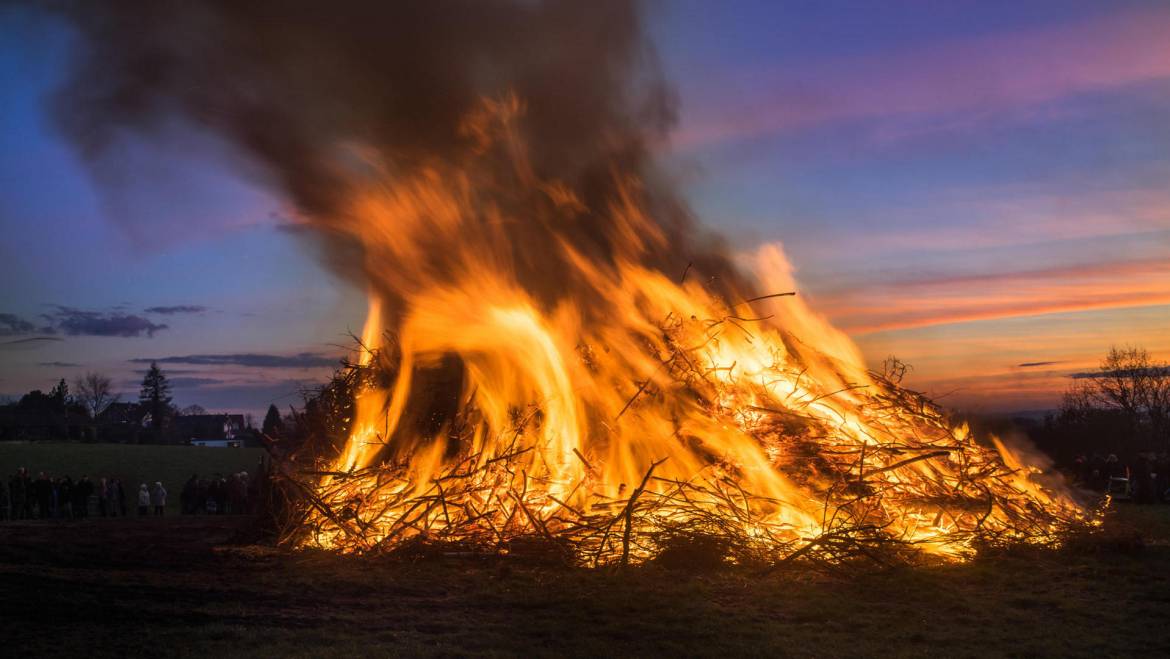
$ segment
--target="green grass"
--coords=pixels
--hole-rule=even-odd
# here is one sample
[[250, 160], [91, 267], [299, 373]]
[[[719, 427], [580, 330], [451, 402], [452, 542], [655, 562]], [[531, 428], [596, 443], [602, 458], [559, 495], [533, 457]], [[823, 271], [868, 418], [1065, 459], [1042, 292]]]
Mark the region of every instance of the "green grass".
[[36, 443], [0, 442], [0, 473], [6, 481], [19, 467], [26, 467], [34, 478], [41, 470], [52, 476], [69, 476], [75, 481], [87, 474], [96, 485], [101, 477], [122, 479], [128, 506], [133, 508], [139, 483], [161, 481], [168, 492], [167, 511], [176, 514], [180, 508], [179, 495], [183, 485], [193, 473], [204, 477], [220, 473], [225, 475], [243, 470], [253, 473], [264, 450], [257, 448], [215, 448], [183, 446], [104, 444], [86, 444], [62, 442], [40, 442]]

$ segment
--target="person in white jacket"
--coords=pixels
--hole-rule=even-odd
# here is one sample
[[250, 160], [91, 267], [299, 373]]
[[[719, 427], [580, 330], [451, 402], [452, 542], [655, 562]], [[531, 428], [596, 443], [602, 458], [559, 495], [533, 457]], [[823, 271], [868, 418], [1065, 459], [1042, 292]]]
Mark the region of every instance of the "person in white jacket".
[[144, 516], [148, 514], [149, 508], [151, 501], [150, 494], [146, 484], [142, 482], [138, 495], [138, 512], [139, 516]]
[[150, 502], [154, 509], [155, 516], [163, 516], [166, 503], [167, 492], [161, 482], [156, 482], [153, 487], [150, 494]]

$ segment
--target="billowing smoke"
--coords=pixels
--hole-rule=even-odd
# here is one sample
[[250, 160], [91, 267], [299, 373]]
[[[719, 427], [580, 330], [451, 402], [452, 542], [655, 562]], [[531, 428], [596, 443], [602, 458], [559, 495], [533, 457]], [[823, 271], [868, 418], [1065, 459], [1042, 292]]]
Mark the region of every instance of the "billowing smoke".
[[[392, 303], [411, 282], [407, 274], [370, 276], [371, 259], [398, 260], [399, 254], [373, 255], [341, 225], [361, 187], [372, 179], [389, 188], [427, 173], [441, 177], [470, 172], [473, 202], [483, 215], [460, 223], [464, 242], [504, 243], [515, 279], [536, 298], [550, 303], [572, 286], [561, 243], [602, 264], [630, 247], [630, 234], [652, 234], [637, 241], [636, 261], [677, 278], [690, 262], [701, 275], [728, 283], [734, 276], [715, 239], [699, 238], [683, 202], [653, 171], [649, 149], [674, 123], [674, 99], [642, 30], [640, 8], [632, 1], [437, 0], [425, 2], [282, 0], [223, 1], [67, 2], [56, 7], [81, 32], [74, 69], [53, 105], [60, 126], [88, 160], [95, 162], [128, 131], [149, 137], [177, 116], [224, 138], [244, 154], [238, 170], [277, 189], [322, 238], [331, 262], [342, 272], [379, 290]], [[450, 236], [403, 227], [414, 253], [427, 255], [422, 266], [434, 273], [457, 268], [467, 253], [449, 248]], [[648, 225], [620, 226], [611, 211], [616, 200], [634, 193]], [[517, 119], [505, 128], [473, 121], [484, 107], [515, 107]], [[485, 130], [495, 147], [523, 150], [523, 167], [481, 153]], [[555, 182], [574, 195], [572, 204], [545, 188], [528, 184]]]

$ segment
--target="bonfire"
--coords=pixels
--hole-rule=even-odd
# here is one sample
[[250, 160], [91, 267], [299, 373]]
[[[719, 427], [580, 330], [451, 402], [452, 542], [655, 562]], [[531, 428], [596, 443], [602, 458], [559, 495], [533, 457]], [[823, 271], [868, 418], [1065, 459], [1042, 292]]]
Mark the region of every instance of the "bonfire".
[[[983, 547], [1009, 543], [1058, 544], [1063, 533], [1091, 517], [1058, 484], [995, 437], [978, 438], [925, 397], [899, 386], [899, 367], [872, 373], [853, 343], [805, 304], [780, 246], [766, 245], [747, 257], [703, 258], [670, 272], [668, 255], [683, 251], [678, 228], [639, 177], [617, 167], [590, 176], [605, 179], [603, 198], [580, 184], [537, 175], [519, 130], [526, 107], [516, 97], [485, 102], [460, 125], [465, 153], [406, 172], [394, 171], [375, 156], [354, 151], [356, 189], [345, 209], [318, 220], [318, 228], [359, 244], [370, 289], [369, 315], [355, 355], [335, 381], [345, 384], [320, 397], [344, 417], [286, 456], [280, 472], [292, 503], [281, 536], [286, 545], [368, 555], [424, 545], [455, 551], [513, 555], [537, 547], [569, 563], [590, 566], [639, 563], [698, 546], [727, 563], [771, 565], [797, 560], [836, 564], [860, 558], [886, 562], [923, 559], [964, 560]], [[691, 245], [686, 253], [717, 254]]]

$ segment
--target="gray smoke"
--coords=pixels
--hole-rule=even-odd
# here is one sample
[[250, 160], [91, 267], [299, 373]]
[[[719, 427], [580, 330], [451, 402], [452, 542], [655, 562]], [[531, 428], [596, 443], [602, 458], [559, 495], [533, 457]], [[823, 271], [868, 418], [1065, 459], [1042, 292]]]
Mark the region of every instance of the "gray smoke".
[[[677, 278], [692, 261], [698, 273], [730, 282], [735, 277], [716, 239], [695, 240], [697, 229], [680, 197], [654, 173], [647, 145], [663, 137], [675, 121], [673, 93], [663, 80], [642, 29], [640, 7], [633, 1], [428, 0], [424, 2], [285, 0], [156, 0], [149, 2], [62, 2], [53, 7], [81, 32], [70, 78], [53, 102], [59, 126], [87, 160], [96, 164], [127, 130], [150, 137], [177, 116], [225, 138], [243, 154], [238, 170], [275, 188], [315, 224], [337, 269], [358, 279], [364, 276], [351, 252], [362, 248], [329, 231], [328, 218], [339, 211], [351, 192], [352, 178], [338, 164], [338, 144], [357, 143], [380, 153], [401, 172], [461, 158], [469, 146], [459, 124], [485, 99], [514, 93], [526, 106], [521, 125], [533, 171], [539, 179], [565, 181], [588, 209], [568, 222], [531, 222], [509, 229], [518, 280], [542, 300], [563, 294], [565, 282], [550, 286], [565, 269], [548, 247], [554, 237], [564, 240], [592, 258], [611, 258], [616, 250], [605, 210], [615, 195], [615, 172], [643, 180], [642, 201], [669, 240], [644, 254], [644, 263]], [[528, 202], [522, 197], [497, 200], [504, 207]]]

